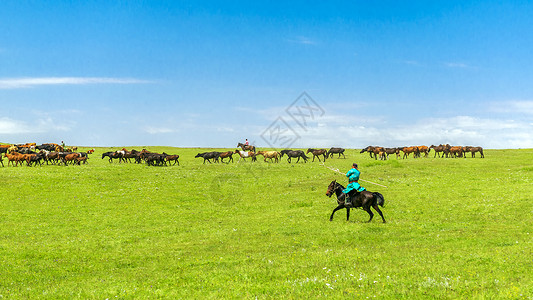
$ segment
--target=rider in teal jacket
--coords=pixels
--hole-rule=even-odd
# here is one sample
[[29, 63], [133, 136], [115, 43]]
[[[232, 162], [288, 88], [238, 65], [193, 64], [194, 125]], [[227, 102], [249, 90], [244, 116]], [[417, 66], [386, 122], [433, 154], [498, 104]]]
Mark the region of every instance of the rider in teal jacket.
[[360, 192], [367, 190], [358, 183], [360, 172], [357, 168], [359, 166], [355, 163], [353, 163], [353, 167], [346, 174], [347, 178], [348, 176], [349, 183], [346, 188], [342, 192], [345, 193], [345, 205], [350, 206], [351, 206], [351, 200], [349, 196], [348, 197], [348, 193], [355, 189], [356, 192]]

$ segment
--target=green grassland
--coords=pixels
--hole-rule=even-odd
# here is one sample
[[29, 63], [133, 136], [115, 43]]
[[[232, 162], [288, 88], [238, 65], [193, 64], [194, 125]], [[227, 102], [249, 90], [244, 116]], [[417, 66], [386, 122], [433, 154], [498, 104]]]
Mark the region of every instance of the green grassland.
[[354, 149], [347, 150], [347, 159], [330, 158], [325, 164], [346, 172], [355, 161], [362, 173], [361, 178], [389, 186], [385, 188], [362, 183], [368, 190], [381, 192], [385, 198], [384, 213], [387, 223], [383, 224], [377, 214], [371, 223], [365, 223], [369, 217], [363, 210], [352, 210], [350, 221], [346, 221], [345, 209], [337, 212], [332, 223], [328, 218], [337, 201], [324, 195], [329, 182], [336, 179], [345, 184], [346, 178], [314, 162], [296, 164], [256, 162], [205, 164], [194, 154], [212, 149], [189, 149], [162, 147], [146, 147], [151, 151], [181, 154], [180, 166], [157, 167], [100, 160], [102, 152], [117, 149], [98, 148], [85, 166], [0, 167], [0, 298], [81, 298], [85, 299], [174, 298], [298, 298], [459, 299], [533, 299], [533, 149], [513, 150], [485, 150], [485, 158], [448, 159], [430, 158], [378, 161]]

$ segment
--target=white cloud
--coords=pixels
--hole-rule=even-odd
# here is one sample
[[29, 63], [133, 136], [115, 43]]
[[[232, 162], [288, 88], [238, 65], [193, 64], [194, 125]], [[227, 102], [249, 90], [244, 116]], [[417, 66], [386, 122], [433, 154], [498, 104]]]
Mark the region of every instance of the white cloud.
[[327, 147], [336, 146], [352, 148], [357, 148], [369, 145], [379, 145], [389, 147], [416, 145], [427, 145], [445, 143], [457, 145], [468, 145], [481, 146], [487, 148], [526, 148], [533, 147], [533, 127], [527, 122], [521, 122], [510, 120], [499, 120], [479, 118], [468, 116], [458, 116], [449, 118], [432, 118], [422, 119], [407, 125], [397, 125], [360, 121], [355, 125], [343, 125], [335, 121], [329, 121], [321, 120], [320, 126], [314, 125], [308, 127], [306, 132], [296, 128], [297, 132], [301, 137], [293, 147]]
[[516, 114], [522, 114], [533, 115], [533, 100], [515, 100], [511, 101], [493, 102], [490, 105], [489, 110], [493, 112], [499, 113]]
[[173, 133], [177, 131], [175, 130], [170, 128], [164, 127], [157, 127], [149, 126], [143, 129], [146, 133], [153, 134], [160, 134]]
[[306, 45], [316, 45], [317, 43], [309, 38], [307, 37], [302, 36], [298, 36], [298, 37], [292, 39], [288, 39], [289, 42], [294, 43]]
[[449, 68], [473, 68], [473, 66], [471, 66], [465, 63], [459, 62], [447, 62], [443, 64]]
[[28, 133], [32, 132], [32, 128], [26, 124], [27, 123], [21, 121], [15, 120], [5, 117], [1, 118], [0, 119], [0, 134], [21, 134]]
[[31, 134], [36, 134], [49, 132], [56, 131], [70, 131], [76, 124], [72, 121], [66, 121], [58, 122], [50, 117], [45, 116], [40, 118], [35, 119], [30, 122], [23, 121], [21, 120], [17, 120], [5, 117], [0, 118], [0, 134], [10, 135]]
[[118, 78], [96, 77], [37, 77], [33, 78], [6, 78], [0, 79], [0, 89], [17, 89], [34, 87], [38, 86], [55, 85], [77, 85], [100, 84], [132, 84], [149, 83], [149, 81], [131, 78]]

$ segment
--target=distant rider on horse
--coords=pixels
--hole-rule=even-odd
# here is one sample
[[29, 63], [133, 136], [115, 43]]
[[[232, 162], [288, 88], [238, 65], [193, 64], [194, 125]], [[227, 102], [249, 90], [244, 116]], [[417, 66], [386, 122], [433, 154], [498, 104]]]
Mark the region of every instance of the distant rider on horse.
[[352, 169], [349, 170], [346, 174], [347, 178], [348, 176], [349, 183], [346, 188], [346, 189], [342, 190], [345, 195], [345, 205], [349, 207], [353, 206], [352, 205], [352, 200], [349, 195], [349, 194], [353, 189], [357, 192], [356, 196], [353, 198], [356, 198], [359, 192], [361, 192], [367, 190], [358, 183], [360, 172], [357, 168], [359, 166], [355, 163], [353, 163]]

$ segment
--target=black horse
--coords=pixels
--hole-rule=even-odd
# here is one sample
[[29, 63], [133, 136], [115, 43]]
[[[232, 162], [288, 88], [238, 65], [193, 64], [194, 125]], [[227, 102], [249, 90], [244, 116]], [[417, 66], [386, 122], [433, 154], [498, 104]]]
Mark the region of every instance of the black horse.
[[[372, 207], [377, 211], [382, 218], [384, 223], [386, 222], [382, 213], [378, 206], [378, 205], [383, 207], [385, 201], [383, 195], [377, 192], [373, 192], [365, 191], [361, 192], [354, 198], [355, 191], [352, 190], [349, 194], [352, 199], [352, 208], [358, 208], [360, 207], [364, 210], [370, 215], [370, 219], [367, 222], [371, 221], [374, 215], [370, 209]], [[350, 212], [350, 207], [345, 206], [345, 195], [342, 191], [346, 188], [334, 180], [329, 185], [326, 194], [330, 198], [335, 192], [337, 199], [338, 205], [333, 211], [330, 217], [330, 221], [334, 220], [333, 219], [334, 213], [338, 210], [345, 208], [347, 209], [347, 221], [349, 220]]]
[[327, 156], [332, 158], [333, 156], [333, 154], [338, 154], [338, 158], [340, 158], [341, 153], [345, 159], [346, 158], [344, 153], [345, 151], [345, 149], [343, 148], [339, 148], [333, 147], [327, 152]]
[[125, 162], [124, 158], [123, 158], [123, 154], [119, 152], [115, 152], [109, 151], [111, 152], [106, 152], [102, 154], [102, 159], [104, 159], [104, 157], [108, 157], [109, 159], [109, 163], [112, 163], [112, 159], [119, 159], [119, 163], [123, 161]]
[[308, 157], [305, 155], [304, 151], [300, 150], [290, 150], [286, 149], [288, 150], [282, 150], [280, 151], [281, 155], [282, 158], [284, 154], [288, 156], [288, 162], [291, 163], [291, 158], [298, 158], [297, 163], [299, 162], [300, 158], [303, 158], [304, 162], [307, 162]]
[[200, 157], [204, 159], [203, 164], [205, 164], [206, 160], [210, 163], [211, 163], [210, 159], [212, 159], [216, 162], [218, 162], [221, 152], [205, 152], [203, 153], [199, 153], [194, 157], [196, 158], [200, 158]]

